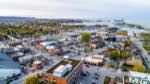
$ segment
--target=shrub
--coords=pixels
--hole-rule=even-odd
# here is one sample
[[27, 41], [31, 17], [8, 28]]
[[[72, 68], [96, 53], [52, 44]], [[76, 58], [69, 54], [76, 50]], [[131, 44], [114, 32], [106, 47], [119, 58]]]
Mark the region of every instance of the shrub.
[[111, 79], [110, 77], [106, 76], [104, 82], [104, 84], [109, 84], [109, 83]]
[[144, 66], [134, 66], [133, 70], [136, 71], [140, 72], [144, 72], [145, 69]]

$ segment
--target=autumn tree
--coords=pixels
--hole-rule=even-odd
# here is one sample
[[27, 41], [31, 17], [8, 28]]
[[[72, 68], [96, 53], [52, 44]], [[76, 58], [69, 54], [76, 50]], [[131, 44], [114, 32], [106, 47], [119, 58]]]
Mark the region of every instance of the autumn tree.
[[37, 32], [35, 32], [35, 37], [38, 38], [43, 34], [39, 31]]
[[135, 71], [142, 72], [145, 70], [144, 66], [134, 66], [133, 70]]
[[121, 54], [121, 58], [124, 59], [131, 57], [133, 55], [128, 51], [123, 51]]
[[36, 78], [42, 78], [44, 75], [44, 73], [42, 72], [40, 72], [36, 74]]
[[26, 78], [24, 82], [24, 84], [38, 84], [38, 79], [35, 77], [33, 76], [29, 76], [31, 77]]
[[125, 47], [130, 47], [132, 45], [132, 41], [130, 40], [125, 41], [123, 42]]

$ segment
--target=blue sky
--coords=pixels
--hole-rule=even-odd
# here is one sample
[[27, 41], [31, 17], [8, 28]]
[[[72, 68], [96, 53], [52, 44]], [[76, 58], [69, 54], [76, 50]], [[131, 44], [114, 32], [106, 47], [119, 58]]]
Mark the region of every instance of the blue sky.
[[146, 22], [150, 21], [150, 0], [0, 0], [0, 16], [27, 16], [43, 18], [125, 18], [131, 20], [137, 20], [146, 21]]

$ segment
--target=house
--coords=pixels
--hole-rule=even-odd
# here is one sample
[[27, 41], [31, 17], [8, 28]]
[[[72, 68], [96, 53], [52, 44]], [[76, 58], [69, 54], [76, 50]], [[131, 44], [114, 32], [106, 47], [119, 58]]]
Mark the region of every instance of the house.
[[138, 72], [130, 71], [129, 74], [129, 83], [132, 84], [150, 84], [150, 74]]
[[32, 67], [36, 69], [41, 68], [43, 63], [42, 62], [42, 61], [37, 60], [32, 63]]
[[[3, 81], [7, 80], [8, 76], [10, 78], [17, 75], [21, 73], [21, 67], [11, 59], [10, 60], [10, 56], [9, 58], [5, 53], [0, 53], [0, 80], [0, 84], [4, 84], [2, 83], [1, 82], [5, 82]], [[3, 83], [6, 84], [6, 83], [7, 82]]]
[[64, 42], [66, 43], [64, 44], [70, 48], [76, 48], [77, 44], [78, 44], [76, 40], [74, 39], [68, 39], [68, 41]]
[[70, 60], [63, 60], [59, 62], [59, 63], [55, 65], [51, 68], [49, 69], [45, 75], [45, 80], [52, 82], [50, 83], [61, 84], [77, 84], [78, 82], [78, 78], [80, 77], [83, 70], [82, 71], [83, 67], [83, 62], [81, 61], [69, 59]]
[[22, 42], [21, 41], [17, 41], [15, 42], [11, 42], [10, 41], [9, 46], [13, 46], [13, 47], [18, 45], [22, 45]]
[[53, 45], [48, 45], [50, 46], [46, 46], [46, 49], [49, 54], [54, 55], [60, 54], [63, 50], [57, 46]]

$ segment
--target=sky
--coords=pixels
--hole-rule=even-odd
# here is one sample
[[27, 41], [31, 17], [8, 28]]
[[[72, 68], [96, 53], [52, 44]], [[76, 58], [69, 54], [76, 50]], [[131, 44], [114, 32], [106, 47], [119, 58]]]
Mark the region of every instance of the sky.
[[150, 0], [0, 0], [0, 16], [24, 16], [28, 17], [47, 18], [85, 18], [89, 19], [96, 18], [94, 19], [101, 18], [124, 18], [131, 21], [147, 23], [147, 25], [150, 21]]

